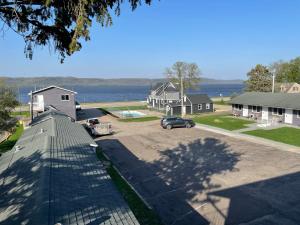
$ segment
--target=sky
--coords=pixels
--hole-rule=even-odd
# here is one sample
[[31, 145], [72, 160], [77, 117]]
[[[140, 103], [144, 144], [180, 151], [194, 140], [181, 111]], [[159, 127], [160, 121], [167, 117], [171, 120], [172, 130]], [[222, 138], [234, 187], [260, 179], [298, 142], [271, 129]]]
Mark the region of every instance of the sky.
[[159, 78], [164, 76], [165, 68], [171, 66], [177, 61], [196, 62], [202, 71], [202, 76], [217, 79], [245, 79], [248, 71], [258, 63], [267, 65], [279, 60], [289, 60], [300, 55], [300, 1], [295, 0], [161, 0], [154, 0], [151, 6], [142, 5], [132, 13], [127, 4], [123, 5], [120, 17], [114, 17], [114, 23], [112, 27], [104, 28], [95, 22], [91, 29], [91, 40], [87, 42], [82, 42], [83, 46], [82, 50], [65, 59], [64, 63], [60, 65], [59, 56], [47, 47], [37, 47], [34, 53], [33, 60], [26, 59], [24, 52], [24, 41], [12, 31], [6, 31], [4, 35], [0, 37], [0, 75], [15, 77], [19, 76], [69, 76], [103, 78]]

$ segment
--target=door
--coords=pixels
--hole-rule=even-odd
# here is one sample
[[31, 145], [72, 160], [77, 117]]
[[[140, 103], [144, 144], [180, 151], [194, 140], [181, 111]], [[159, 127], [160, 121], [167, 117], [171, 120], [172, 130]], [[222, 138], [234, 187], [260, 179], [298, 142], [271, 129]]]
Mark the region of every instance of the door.
[[185, 125], [185, 121], [181, 118], [177, 118], [175, 122], [175, 126], [178, 127], [186, 126]]
[[38, 107], [37, 111], [44, 111], [44, 96], [42, 95], [37, 95], [37, 109]]
[[285, 112], [285, 123], [292, 124], [293, 122], [293, 111], [290, 109], [286, 109]]
[[268, 122], [268, 118], [269, 112], [268, 111], [268, 107], [263, 107], [262, 110], [262, 121]]
[[248, 108], [249, 107], [245, 105], [243, 108], [243, 117], [248, 117], [249, 112]]

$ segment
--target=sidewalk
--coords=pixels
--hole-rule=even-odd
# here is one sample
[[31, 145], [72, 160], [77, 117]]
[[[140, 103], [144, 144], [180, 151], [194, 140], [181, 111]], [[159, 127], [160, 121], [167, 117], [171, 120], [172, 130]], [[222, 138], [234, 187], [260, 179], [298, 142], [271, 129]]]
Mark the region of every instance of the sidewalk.
[[200, 124], [196, 124], [195, 128], [204, 130], [216, 133], [235, 138], [247, 141], [258, 144], [261, 144], [267, 146], [273, 147], [280, 150], [285, 151], [296, 153], [300, 154], [300, 147], [295, 146], [282, 143], [262, 138], [249, 135], [237, 132], [238, 131], [230, 131], [215, 127], [207, 125]]

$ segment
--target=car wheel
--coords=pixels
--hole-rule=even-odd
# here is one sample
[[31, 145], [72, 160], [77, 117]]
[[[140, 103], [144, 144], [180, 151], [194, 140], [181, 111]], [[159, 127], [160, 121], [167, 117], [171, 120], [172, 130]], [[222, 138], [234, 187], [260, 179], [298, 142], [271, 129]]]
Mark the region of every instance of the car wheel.
[[169, 130], [173, 128], [172, 127], [171, 125], [167, 125], [167, 127], [165, 127]]
[[189, 123], [187, 123], [186, 126], [186, 128], [191, 128], [191, 124]]

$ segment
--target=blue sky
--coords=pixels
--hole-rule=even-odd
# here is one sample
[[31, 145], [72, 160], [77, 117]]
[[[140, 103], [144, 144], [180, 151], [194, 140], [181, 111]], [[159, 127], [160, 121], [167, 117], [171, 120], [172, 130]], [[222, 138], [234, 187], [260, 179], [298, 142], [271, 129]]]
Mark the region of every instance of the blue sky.
[[296, 0], [165, 0], [158, 1], [154, 0], [152, 6], [142, 6], [132, 13], [124, 4], [121, 16], [114, 18], [114, 25], [109, 28], [103, 28], [94, 22], [91, 32], [91, 41], [84, 43], [81, 51], [66, 59], [64, 64], [59, 63], [58, 55], [50, 51], [48, 47], [38, 47], [35, 51], [33, 60], [26, 59], [23, 52], [24, 44], [21, 38], [11, 31], [7, 31], [4, 37], [0, 36], [0, 75], [15, 76], [70, 76], [108, 78], [131, 77], [149, 77], [153, 78], [162, 77], [164, 70], [178, 60], [197, 63], [202, 70], [203, 76], [218, 79], [245, 79], [247, 71], [260, 62], [267, 65], [278, 60], [288, 60], [295, 57], [300, 56], [300, 1]]

